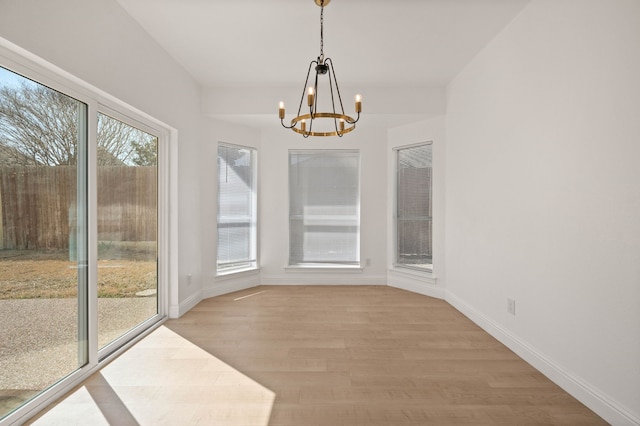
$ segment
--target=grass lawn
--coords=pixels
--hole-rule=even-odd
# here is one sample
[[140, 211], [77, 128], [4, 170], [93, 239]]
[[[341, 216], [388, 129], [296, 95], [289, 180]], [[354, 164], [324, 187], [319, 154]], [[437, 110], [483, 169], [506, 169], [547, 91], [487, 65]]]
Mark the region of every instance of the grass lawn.
[[[52, 251], [0, 250], [0, 299], [67, 298], [72, 298], [77, 296], [78, 274], [77, 263], [69, 260], [67, 251]], [[136, 293], [144, 290], [156, 288], [156, 260], [145, 260], [143, 255], [138, 254], [131, 256], [127, 255], [125, 259], [106, 259], [98, 261], [98, 297], [134, 297]]]

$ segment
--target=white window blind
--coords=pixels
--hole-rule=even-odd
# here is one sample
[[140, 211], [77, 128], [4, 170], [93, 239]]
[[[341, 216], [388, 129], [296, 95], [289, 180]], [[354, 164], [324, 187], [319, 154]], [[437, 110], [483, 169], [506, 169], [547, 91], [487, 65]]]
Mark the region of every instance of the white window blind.
[[405, 266], [430, 269], [432, 264], [432, 147], [431, 143], [397, 149], [396, 228], [396, 264]]
[[256, 150], [224, 144], [220, 144], [218, 148], [218, 208], [217, 229], [218, 233], [217, 250], [217, 272], [222, 272], [237, 268], [255, 267], [256, 263], [256, 166]]
[[289, 261], [290, 265], [330, 264], [351, 265], [358, 265], [360, 260], [359, 234], [360, 228], [359, 161], [359, 152], [342, 150], [298, 150], [289, 152], [289, 187], [290, 201], [289, 232], [290, 246]]

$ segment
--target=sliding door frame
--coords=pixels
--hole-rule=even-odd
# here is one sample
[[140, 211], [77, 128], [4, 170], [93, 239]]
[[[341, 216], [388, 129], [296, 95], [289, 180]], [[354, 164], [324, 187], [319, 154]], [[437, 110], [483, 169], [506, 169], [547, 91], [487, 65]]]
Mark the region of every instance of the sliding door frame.
[[[102, 104], [98, 104], [96, 113], [91, 117], [95, 119], [97, 130], [97, 118], [99, 113], [110, 117], [154, 136], [158, 139], [157, 156], [157, 242], [156, 272], [157, 288], [157, 313], [153, 315], [102, 348], [99, 348], [98, 338], [91, 340], [96, 346], [99, 361], [106, 359], [126, 343], [154, 324], [166, 318], [168, 314], [168, 297], [166, 273], [163, 266], [168, 263], [168, 253], [167, 232], [162, 232], [167, 213], [164, 207], [168, 204], [165, 195], [166, 185], [160, 184], [166, 180], [167, 158], [168, 132], [151, 125], [146, 120], [142, 120], [138, 117], [134, 118], [119, 111]], [[90, 250], [95, 251], [89, 255], [94, 261], [90, 262], [93, 272], [93, 279], [89, 278], [91, 283], [98, 283], [98, 274], [97, 269], [98, 255], [97, 248], [98, 236], [97, 215], [98, 207], [97, 196], [98, 192], [97, 171], [97, 140], [92, 145], [94, 158], [90, 164], [95, 165], [91, 169], [90, 192], [92, 198], [90, 202], [94, 209], [94, 214], [90, 216], [90, 226], [95, 244], [90, 244]], [[95, 327], [91, 327], [93, 334], [99, 336], [99, 325], [97, 321], [97, 285], [92, 285], [96, 291], [96, 295], [90, 295], [90, 301], [96, 304], [93, 311], [95, 315], [90, 316], [96, 320]]]

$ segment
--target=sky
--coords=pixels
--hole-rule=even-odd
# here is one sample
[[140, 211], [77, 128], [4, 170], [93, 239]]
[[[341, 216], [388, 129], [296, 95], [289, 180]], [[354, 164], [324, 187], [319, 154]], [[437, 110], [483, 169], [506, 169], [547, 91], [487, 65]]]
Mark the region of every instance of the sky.
[[17, 86], [24, 81], [28, 81], [27, 79], [0, 66], [0, 85], [4, 86], [8, 85], [13, 86]]

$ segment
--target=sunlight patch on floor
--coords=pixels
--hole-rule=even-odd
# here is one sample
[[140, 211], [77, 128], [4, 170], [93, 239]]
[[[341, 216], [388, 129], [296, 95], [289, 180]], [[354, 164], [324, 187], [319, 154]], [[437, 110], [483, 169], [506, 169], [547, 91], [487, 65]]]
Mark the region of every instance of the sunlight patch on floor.
[[165, 327], [160, 327], [100, 371], [92, 376], [80, 387], [35, 421], [33, 425], [81, 424], [104, 425], [108, 424], [129, 425], [173, 425], [180, 424], [264, 426], [268, 425], [276, 394]]
[[262, 291], [261, 291], [244, 296], [233, 299], [234, 301], [238, 301], [244, 299], [261, 294], [267, 292], [266, 290]]

